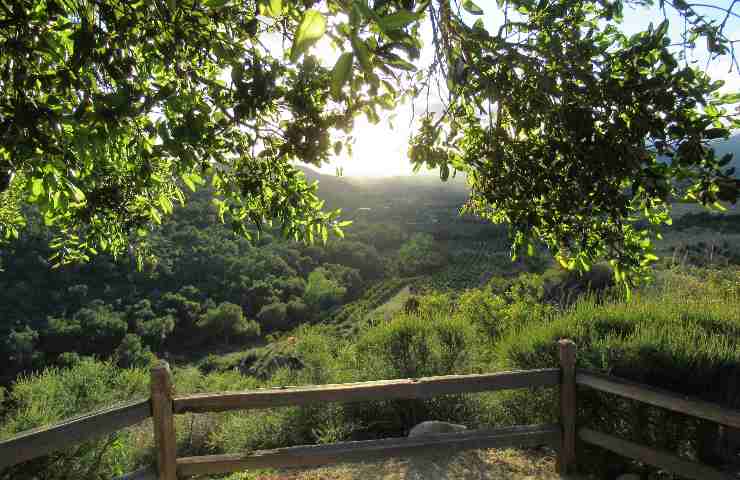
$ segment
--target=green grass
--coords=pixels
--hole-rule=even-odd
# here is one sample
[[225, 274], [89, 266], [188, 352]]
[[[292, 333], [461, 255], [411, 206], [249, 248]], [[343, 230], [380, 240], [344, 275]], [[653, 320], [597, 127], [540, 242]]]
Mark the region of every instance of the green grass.
[[[660, 271], [655, 284], [635, 292], [630, 302], [611, 296], [585, 296], [563, 311], [537, 302], [547, 275], [528, 274], [499, 288], [476, 289], [456, 294], [421, 295], [417, 314], [399, 310], [409, 292], [407, 279], [379, 283], [356, 303], [337, 310], [337, 318], [345, 323], [302, 326], [273, 340], [269, 346], [210, 359], [200, 367], [176, 368], [174, 384], [178, 393], [211, 392], [271, 386], [351, 382], [380, 379], [550, 367], [557, 366], [556, 340], [567, 337], [578, 343], [578, 366], [595, 369], [740, 408], [740, 394], [733, 379], [740, 375], [740, 269], [697, 269]], [[499, 393], [449, 396], [422, 400], [400, 400], [346, 404], [322, 404], [304, 407], [177, 417], [178, 447], [182, 455], [239, 452], [299, 444], [354, 440], [404, 435], [411, 426], [426, 419], [448, 420], [473, 426], [539, 423], [553, 420], [557, 405], [553, 390], [536, 389]], [[2, 429], [4, 436], [94, 408], [146, 391], [146, 373], [141, 370], [123, 370], [88, 359], [68, 370], [51, 370], [20, 382], [13, 391]], [[633, 440], [696, 457], [713, 439], [698, 422], [610, 396], [579, 390], [579, 423]], [[50, 456], [22, 469], [35, 468], [37, 478], [62, 479], [68, 470], [83, 478], [107, 478], [151, 460], [150, 426], [143, 425], [114, 440], [115, 448], [108, 452], [105, 439], [88, 446], [81, 455], [72, 450], [55, 462]], [[607, 469], [624, 461], [600, 451], [584, 447], [582, 458], [589, 460], [584, 467], [603, 478]], [[240, 373], [247, 358], [250, 365], [263, 365], [262, 379]], [[290, 357], [300, 359], [300, 368], [275, 367], [273, 360]], [[352, 335], [337, 335], [337, 325], [357, 324]], [[379, 321], [364, 321], [374, 311]], [[103, 463], [94, 465], [102, 449]]]
[[[736, 408], [740, 407], [740, 390], [735, 379], [740, 373], [740, 270], [727, 269], [722, 271], [701, 270], [661, 272], [654, 286], [635, 293], [631, 302], [611, 300], [600, 303], [591, 298], [584, 298], [563, 314], [521, 325], [502, 338], [494, 348], [498, 368], [539, 368], [557, 365], [557, 339], [572, 338], [578, 346], [578, 368], [589, 368]], [[610, 395], [579, 390], [579, 424], [642, 443], [682, 453], [705, 462], [714, 461], [707, 453], [718, 443], [718, 429], [689, 418]], [[545, 393], [516, 392], [508, 394], [495, 408], [500, 416], [507, 414], [521, 419], [540, 420], [556, 408], [555, 398]], [[589, 459], [583, 468], [603, 475], [610, 466], [623, 464], [623, 460], [599, 450], [584, 447]]]

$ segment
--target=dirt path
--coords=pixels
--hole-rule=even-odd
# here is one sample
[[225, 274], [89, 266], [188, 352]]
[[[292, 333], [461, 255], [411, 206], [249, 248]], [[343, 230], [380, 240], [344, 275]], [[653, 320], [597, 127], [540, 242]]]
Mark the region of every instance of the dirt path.
[[343, 465], [299, 472], [288, 472], [259, 477], [258, 480], [478, 480], [555, 480], [559, 478], [555, 472], [553, 454], [548, 450], [495, 450], [491, 449], [466, 452], [452, 455], [430, 455], [420, 456], [409, 459], [391, 459], [383, 462]]

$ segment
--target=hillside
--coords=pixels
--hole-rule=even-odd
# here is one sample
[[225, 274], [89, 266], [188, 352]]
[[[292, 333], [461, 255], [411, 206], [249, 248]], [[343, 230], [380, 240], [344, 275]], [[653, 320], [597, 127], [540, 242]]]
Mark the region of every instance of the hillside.
[[362, 208], [375, 209], [392, 208], [412, 205], [415, 209], [428, 205], [462, 205], [468, 197], [468, 188], [462, 175], [443, 183], [437, 176], [424, 175], [401, 177], [342, 177], [321, 173], [309, 167], [300, 167], [309, 182], [319, 181], [319, 196], [326, 201], [328, 208], [340, 208], [347, 213]]
[[[506, 227], [459, 215], [458, 208], [467, 193], [460, 180], [443, 185], [435, 178], [352, 179], [306, 171], [354, 222], [340, 238], [308, 245], [282, 239], [277, 230], [265, 230], [253, 244], [237, 237], [219, 221], [206, 191], [195, 195], [147, 239], [158, 262], [147, 262], [140, 272], [128, 258], [95, 257], [89, 264], [50, 269], [48, 239], [52, 233], [36, 222], [2, 254], [4, 270], [0, 279], [0, 376], [4, 393], [0, 402], [0, 438], [116, 403], [148, 395], [148, 367], [162, 358], [171, 364], [179, 394], [289, 385], [335, 383], [550, 367], [557, 364], [553, 348], [558, 337], [575, 338], [583, 366], [740, 408], [740, 394], [728, 379], [740, 371], [740, 212], [712, 213], [695, 206], [680, 205], [673, 226], [664, 228], [654, 282], [634, 291], [631, 301], [613, 283], [610, 268], [598, 264], [584, 278], [561, 270], [543, 249], [512, 264]], [[431, 418], [476, 427], [551, 422], [555, 404], [545, 391], [523, 391], [343, 405], [328, 404], [305, 407], [176, 417], [180, 455], [204, 455], [339, 441], [405, 436], [414, 425]], [[0, 478], [13, 480], [85, 478], [103, 480], [151, 463], [151, 428], [143, 424], [66, 451], [27, 462], [0, 473]], [[443, 465], [403, 460], [306, 472], [264, 472], [264, 480], [354, 479], [377, 473], [379, 480], [401, 478], [421, 465], [449, 478], [541, 478], [552, 472], [547, 453], [486, 451]], [[654, 426], [644, 433], [632, 424], [636, 405], [585, 395], [596, 413], [582, 412], [581, 421], [629, 438], [641, 434], [647, 444], [680, 446], [682, 452], [713, 462], [718, 432], [710, 430], [697, 439], [690, 421], [650, 409], [639, 411]], [[600, 478], [611, 478], [603, 472], [656, 472], [600, 451], [588, 451], [585, 468]], [[254, 479], [253, 473], [233, 476], [230, 480]]]

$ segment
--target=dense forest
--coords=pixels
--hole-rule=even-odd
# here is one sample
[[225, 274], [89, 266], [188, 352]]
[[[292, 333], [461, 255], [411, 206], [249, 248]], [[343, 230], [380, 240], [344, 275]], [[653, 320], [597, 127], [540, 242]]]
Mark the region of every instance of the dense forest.
[[65, 365], [83, 355], [115, 360], [121, 366], [147, 365], [152, 354], [175, 361], [192, 352], [248, 343], [262, 344], [266, 335], [327, 319], [341, 306], [359, 298], [367, 289], [390, 277], [419, 275], [440, 266], [444, 258], [428, 231], [440, 221], [434, 216], [454, 214], [465, 193], [461, 186], [415, 186], [417, 197], [402, 195], [408, 185], [396, 181], [387, 192], [324, 175], [323, 189], [328, 199], [347, 198], [348, 214], [356, 221], [345, 237], [311, 245], [283, 240], [279, 232], [266, 229], [254, 243], [238, 237], [220, 222], [207, 190], [194, 194], [171, 220], [155, 231], [148, 239], [152, 260], [139, 269], [132, 258], [94, 257], [91, 262], [51, 269], [49, 241], [53, 233], [38, 222], [31, 224], [21, 240], [4, 250], [0, 310], [4, 361], [1, 374], [6, 385], [20, 372], [37, 370], [49, 365]]

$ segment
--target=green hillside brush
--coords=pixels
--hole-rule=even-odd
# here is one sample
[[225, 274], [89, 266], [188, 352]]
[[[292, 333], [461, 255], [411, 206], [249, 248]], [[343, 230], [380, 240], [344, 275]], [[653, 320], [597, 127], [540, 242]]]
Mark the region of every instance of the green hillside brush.
[[[149, 372], [143, 368], [121, 369], [109, 362], [101, 362], [91, 359], [83, 359], [68, 368], [50, 368], [39, 374], [20, 377], [14, 385], [7, 399], [9, 408], [0, 426], [0, 438], [5, 439], [25, 430], [54, 423], [123, 401], [147, 397], [149, 385]], [[135, 426], [71, 447], [65, 451], [57, 452], [0, 471], [0, 480], [26, 480], [42, 478], [46, 480], [58, 480], [74, 478], [94, 480], [108, 479], [128, 472], [143, 464], [151, 463], [155, 457], [150, 455], [152, 446], [151, 426]]]
[[[600, 303], [592, 298], [582, 299], [568, 311], [550, 321], [525, 324], [501, 340], [496, 347], [496, 356], [502, 368], [541, 368], [557, 364], [556, 340], [569, 337], [578, 344], [578, 368], [592, 369], [736, 408], [740, 408], [740, 390], [737, 379], [740, 374], [740, 302], [740, 274], [736, 269], [723, 272], [696, 271], [691, 274], [676, 271], [663, 273], [655, 286], [636, 295], [630, 303], [610, 301]], [[725, 432], [715, 425], [611, 395], [580, 389], [579, 394], [579, 424], [641, 443], [675, 451], [711, 464], [724, 463], [729, 452]], [[501, 411], [530, 421], [552, 413], [556, 405], [553, 398], [535, 393], [522, 392], [509, 395], [500, 404]], [[624, 466], [624, 460], [583, 445], [585, 455], [579, 455], [584, 470], [606, 476]]]

